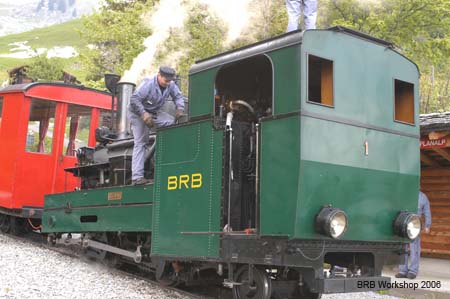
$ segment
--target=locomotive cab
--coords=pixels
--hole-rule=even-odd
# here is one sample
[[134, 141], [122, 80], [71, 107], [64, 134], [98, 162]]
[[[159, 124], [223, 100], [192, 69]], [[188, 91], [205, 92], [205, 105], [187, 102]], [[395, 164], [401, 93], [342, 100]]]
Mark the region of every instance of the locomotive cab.
[[214, 107], [215, 117], [225, 118], [227, 112], [234, 111], [235, 113], [234, 119], [238, 121], [257, 123], [260, 118], [272, 115], [273, 93], [273, 81], [272, 64], [270, 58], [265, 55], [258, 55], [222, 67], [217, 73], [215, 84]]
[[265, 55], [258, 55], [253, 57], [242, 60], [223, 66], [217, 73], [215, 84], [214, 107], [214, 121], [216, 125], [224, 127], [227, 135], [225, 143], [224, 176], [224, 187], [228, 192], [228, 196], [223, 198], [223, 217], [222, 222], [227, 231], [256, 231], [257, 205], [256, 201], [257, 193], [257, 186], [258, 132], [261, 119], [272, 115], [273, 93], [273, 68], [270, 58]]
[[[358, 291], [357, 279], [339, 279], [343, 268], [355, 277], [369, 276], [372, 281], [386, 281], [381, 275], [381, 266], [389, 261], [396, 264], [402, 256], [405, 234], [399, 233], [398, 220], [404, 210], [412, 219], [416, 209], [419, 173], [417, 112], [418, 108], [418, 71], [416, 65], [393, 50], [391, 44], [355, 31], [338, 27], [330, 30], [313, 30], [302, 33], [295, 32], [198, 62], [190, 70], [191, 121], [203, 122], [212, 113], [215, 130], [223, 131], [222, 148], [215, 137], [211, 137], [211, 154], [200, 150], [200, 154], [211, 157], [211, 170], [203, 168], [203, 176], [216, 184], [218, 174], [222, 177], [222, 190], [213, 189], [203, 197], [198, 195], [198, 190], [179, 190], [185, 201], [196, 202], [192, 207], [182, 204], [196, 218], [170, 230], [171, 241], [183, 243], [183, 249], [172, 248], [159, 237], [163, 230], [155, 230], [156, 242], [154, 254], [213, 256], [218, 255], [228, 261], [259, 264], [295, 264], [297, 276], [312, 293]], [[175, 190], [166, 193], [162, 188], [155, 211], [178, 210], [174, 201]], [[166, 159], [161, 165], [161, 180], [174, 171], [170, 165], [179, 160], [178, 168], [194, 169], [175, 157], [159, 151]], [[250, 267], [229, 278], [230, 284], [237, 283], [251, 271]], [[164, 139], [172, 134], [168, 129], [158, 133]], [[330, 264], [330, 272], [324, 271], [323, 264]], [[217, 152], [221, 153], [222, 163], [217, 162]], [[221, 216], [219, 222], [214, 217], [219, 211]], [[200, 202], [210, 209], [199, 208]], [[220, 206], [215, 200], [220, 195]], [[161, 225], [169, 224], [162, 218]], [[272, 279], [273, 286], [279, 283]]]

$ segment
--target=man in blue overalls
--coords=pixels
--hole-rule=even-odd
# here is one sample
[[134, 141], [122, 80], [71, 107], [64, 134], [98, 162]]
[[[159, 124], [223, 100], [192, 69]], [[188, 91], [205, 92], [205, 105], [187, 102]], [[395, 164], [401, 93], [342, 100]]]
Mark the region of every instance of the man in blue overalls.
[[[132, 182], [134, 185], [145, 184], [149, 182], [144, 176], [145, 148], [148, 143], [150, 128], [155, 127], [164, 127], [174, 124], [176, 120], [183, 115], [184, 107], [184, 97], [181, 93], [180, 90], [173, 80], [175, 76], [175, 70], [169, 67], [161, 66], [159, 70], [158, 74], [152, 77], [145, 78], [135, 91], [130, 99], [129, 112], [129, 117], [134, 138], [134, 144], [132, 160]], [[176, 113], [175, 117], [161, 110], [162, 107], [169, 98], [170, 95], [176, 106]]]
[[[408, 257], [405, 261], [405, 264], [399, 265], [399, 273], [394, 276], [400, 278], [404, 278], [415, 279], [418, 273], [419, 268], [420, 254], [421, 251], [420, 236], [410, 243], [410, 247], [409, 260], [410, 264], [408, 268]], [[423, 214], [425, 218], [425, 227], [422, 233], [429, 233], [431, 225], [431, 214], [429, 201], [427, 197], [423, 192], [419, 191], [418, 214], [421, 218]]]
[[298, 23], [301, 12], [303, 10], [305, 30], [314, 29], [316, 28], [317, 9], [318, 5], [317, 4], [317, 0], [286, 0], [286, 7], [288, 15], [288, 24], [286, 32], [294, 31], [298, 29]]

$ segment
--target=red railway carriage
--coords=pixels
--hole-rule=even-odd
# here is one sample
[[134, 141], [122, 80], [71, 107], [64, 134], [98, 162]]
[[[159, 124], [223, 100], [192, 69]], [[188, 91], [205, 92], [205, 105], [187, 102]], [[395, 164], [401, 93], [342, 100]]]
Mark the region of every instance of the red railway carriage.
[[95, 146], [95, 130], [105, 119], [111, 107], [111, 95], [107, 93], [81, 86], [58, 83], [32, 83], [13, 85], [0, 90], [0, 217], [4, 221], [6, 215], [25, 218], [40, 218], [40, 213], [44, 203], [44, 194], [62, 192], [75, 189], [79, 183], [75, 177], [65, 174], [64, 169], [76, 165], [76, 149], [83, 146]]

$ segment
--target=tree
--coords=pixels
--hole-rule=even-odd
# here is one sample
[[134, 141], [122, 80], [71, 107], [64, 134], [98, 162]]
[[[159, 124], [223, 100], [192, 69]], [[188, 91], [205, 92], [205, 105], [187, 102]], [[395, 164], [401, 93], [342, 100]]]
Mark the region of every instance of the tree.
[[104, 84], [100, 83], [105, 73], [112, 73], [121, 74], [131, 66], [134, 57], [144, 50], [143, 40], [151, 34], [151, 30], [144, 24], [142, 16], [154, 7], [156, 1], [134, 0], [106, 0], [100, 11], [94, 14], [83, 18], [85, 30], [81, 34], [91, 46], [87, 49], [84, 49], [80, 54], [82, 63], [88, 73], [87, 77], [88, 85], [97, 87]]
[[260, 0], [252, 4], [252, 12], [248, 22], [249, 23], [243, 31], [240, 37], [231, 44], [230, 48], [232, 49], [240, 47], [263, 40], [285, 33], [287, 25], [287, 14], [285, 4], [285, 0]]
[[224, 37], [226, 33], [226, 26], [219, 18], [207, 11], [207, 6], [194, 2], [188, 9], [189, 12], [183, 28], [172, 31], [170, 36], [164, 43], [157, 53], [154, 66], [165, 64], [174, 65], [183, 79], [181, 89], [187, 95], [187, 83], [188, 72], [191, 66], [198, 60], [206, 58], [210, 56], [218, 54], [224, 50], [222, 43]]
[[287, 14], [284, 0], [261, 0], [254, 16], [251, 20], [251, 25], [249, 26], [256, 34], [256, 38], [258, 41], [270, 38], [275, 36], [281, 34], [285, 33], [287, 25]]
[[63, 64], [59, 59], [55, 58], [50, 59], [46, 57], [47, 52], [32, 58], [27, 68], [26, 75], [35, 81], [41, 80], [50, 81], [56, 81], [61, 80], [63, 73]]

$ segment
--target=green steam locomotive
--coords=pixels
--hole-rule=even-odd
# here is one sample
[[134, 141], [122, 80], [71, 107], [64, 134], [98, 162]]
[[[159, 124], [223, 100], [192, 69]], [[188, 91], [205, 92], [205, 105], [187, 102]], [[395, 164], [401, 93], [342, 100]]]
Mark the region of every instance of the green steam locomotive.
[[[416, 214], [420, 167], [419, 157], [418, 88], [419, 71], [415, 64], [394, 50], [391, 43], [342, 27], [336, 27], [326, 30], [296, 31], [199, 61], [190, 69], [188, 120], [152, 133], [146, 155], [146, 175], [153, 183], [139, 186], [130, 185], [132, 140], [126, 120], [126, 109], [117, 112], [116, 134], [107, 128], [97, 130], [98, 147], [78, 149], [78, 166], [66, 170], [80, 179], [80, 188], [74, 191], [46, 196], [42, 224], [51, 242], [82, 245], [93, 254], [103, 258], [119, 257], [121, 261], [140, 265], [154, 272], [157, 280], [166, 285], [205, 283], [215, 283], [232, 288], [234, 298], [319, 298], [320, 294], [380, 290], [390, 278], [382, 276], [382, 267], [389, 263], [399, 263], [405, 256], [405, 244], [420, 235], [421, 221]], [[118, 107], [126, 107], [134, 86], [124, 83], [111, 87], [117, 93]]]

